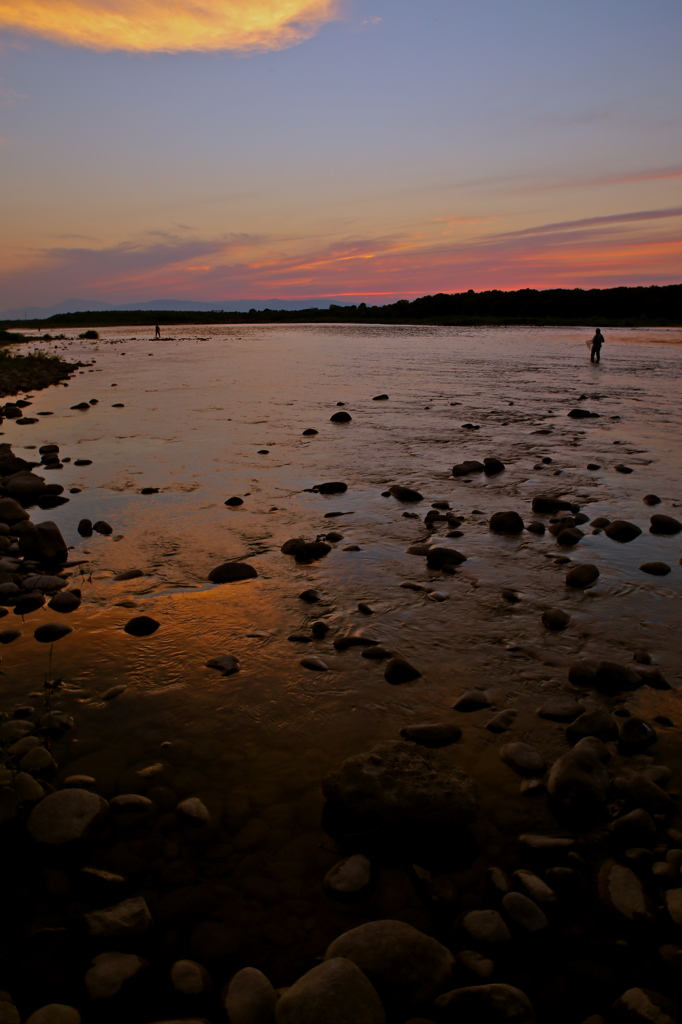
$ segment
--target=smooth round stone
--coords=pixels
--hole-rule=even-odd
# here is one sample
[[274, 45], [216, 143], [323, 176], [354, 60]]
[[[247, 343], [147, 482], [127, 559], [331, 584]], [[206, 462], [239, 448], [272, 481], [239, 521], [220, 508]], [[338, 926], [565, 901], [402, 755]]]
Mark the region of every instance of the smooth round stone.
[[528, 896], [537, 903], [551, 903], [556, 902], [556, 894], [539, 876], [532, 872], [524, 869], [514, 871], [513, 876], [521, 886], [525, 889]]
[[133, 580], [144, 576], [144, 572], [139, 569], [131, 569], [118, 574], [113, 577], [113, 580], [117, 582]]
[[503, 534], [513, 535], [520, 534], [524, 529], [524, 522], [518, 513], [514, 511], [496, 512], [490, 517], [489, 528], [492, 532]]
[[421, 672], [403, 658], [393, 658], [388, 662], [383, 676], [390, 685], [399, 685], [413, 681], [421, 677]]
[[428, 568], [440, 570], [447, 566], [456, 566], [461, 564], [466, 561], [466, 556], [460, 552], [453, 548], [439, 545], [429, 546], [426, 556]]
[[650, 575], [659, 576], [666, 576], [671, 572], [671, 568], [668, 564], [658, 561], [645, 563], [639, 566], [639, 570]]
[[646, 505], [651, 506], [657, 505], [661, 503], [661, 498], [653, 493], [649, 493], [643, 497], [643, 501]]
[[238, 507], [244, 504], [243, 499], [237, 496], [232, 496], [225, 501], [224, 504], [229, 507]]
[[300, 665], [312, 671], [324, 672], [329, 670], [329, 666], [320, 658], [313, 656], [306, 656], [300, 660]]
[[389, 489], [389, 494], [398, 500], [404, 502], [419, 502], [423, 500], [423, 495], [416, 490], [402, 485], [392, 485]]
[[151, 635], [159, 629], [161, 623], [147, 615], [133, 617], [124, 625], [123, 630], [130, 635], [140, 638], [143, 638]]
[[569, 614], [561, 609], [548, 609], [542, 613], [541, 620], [544, 626], [551, 631], [560, 631], [564, 629], [569, 625], [571, 618]]
[[208, 576], [209, 581], [217, 584], [233, 582], [249, 579], [256, 578], [258, 574], [255, 568], [248, 563], [234, 562], [227, 562], [218, 566], [211, 571]]
[[210, 822], [210, 812], [204, 803], [197, 797], [190, 797], [180, 802], [177, 806], [177, 812], [182, 816], [189, 819], [194, 822], [204, 824]]
[[282, 994], [276, 1008], [276, 1024], [353, 1024], [385, 1024], [385, 1013], [377, 992], [366, 976], [350, 959], [335, 956], [326, 960], [306, 973]]
[[118, 795], [114, 797], [110, 800], [111, 809], [123, 812], [143, 813], [151, 811], [154, 807], [153, 802], [146, 797], [139, 794], [131, 793]]
[[506, 731], [511, 728], [517, 716], [517, 711], [511, 708], [502, 710], [486, 723], [486, 727], [490, 732], [500, 733]]
[[535, 748], [528, 744], [520, 742], [513, 742], [504, 745], [500, 751], [500, 756], [507, 765], [522, 774], [538, 775], [545, 771], [546, 765], [544, 758]]
[[37, 627], [34, 631], [34, 638], [41, 643], [54, 643], [71, 633], [73, 628], [63, 623], [58, 623], [46, 623]]
[[42, 772], [56, 767], [56, 763], [49, 751], [44, 746], [36, 746], [25, 754], [21, 759], [20, 764], [22, 771], [32, 773]]
[[92, 965], [85, 975], [85, 984], [89, 994], [92, 999], [110, 998], [118, 994], [125, 982], [136, 975], [147, 966], [146, 961], [137, 955], [118, 952], [105, 952], [93, 958]]
[[479, 690], [467, 690], [457, 701], [454, 706], [454, 710], [462, 712], [472, 712], [490, 707], [492, 702], [485, 691]]
[[496, 910], [492, 909], [469, 911], [462, 920], [462, 925], [473, 941], [485, 944], [496, 944], [509, 942], [511, 937], [507, 924]]
[[364, 854], [356, 854], [341, 861], [332, 867], [325, 877], [324, 886], [329, 894], [340, 899], [355, 898], [363, 898], [371, 888], [373, 877], [371, 861]]
[[261, 971], [251, 967], [246, 967], [237, 972], [230, 981], [223, 996], [223, 1003], [231, 1024], [272, 1024], [274, 1018], [277, 996], [269, 980]]
[[333, 414], [330, 418], [330, 422], [337, 423], [346, 423], [351, 422], [352, 418], [348, 412], [344, 411], [340, 411]]
[[431, 748], [438, 748], [450, 745], [456, 742], [461, 738], [462, 732], [461, 728], [455, 723], [435, 723], [431, 724], [418, 724], [404, 727], [399, 731], [402, 738], [420, 745]]
[[584, 705], [570, 698], [566, 698], [556, 697], [549, 700], [535, 711], [540, 717], [558, 721], [573, 721], [585, 711]]
[[108, 805], [99, 795], [83, 789], [69, 788], [50, 794], [35, 807], [28, 818], [27, 829], [36, 842], [52, 845], [59, 845], [83, 838], [100, 819], [107, 813]]
[[627, 543], [632, 541], [642, 534], [642, 530], [637, 526], [627, 521], [621, 520], [611, 521], [606, 527], [604, 531], [607, 537], [621, 543]]
[[590, 587], [596, 582], [600, 575], [599, 569], [595, 565], [588, 563], [585, 563], [574, 566], [567, 574], [565, 580], [567, 585], [573, 587], [582, 589]]
[[152, 919], [146, 901], [141, 897], [133, 897], [110, 907], [93, 911], [84, 915], [87, 927], [91, 936], [105, 938], [140, 934], [148, 930], [152, 924]]
[[172, 965], [170, 973], [172, 983], [175, 990], [185, 995], [198, 995], [210, 987], [210, 978], [205, 968], [197, 962], [190, 960], [179, 960]]
[[650, 520], [650, 533], [662, 535], [674, 535], [682, 531], [682, 522], [670, 516], [658, 514], [654, 514]]
[[81, 604], [81, 599], [71, 592], [62, 592], [53, 596], [47, 606], [53, 611], [63, 614], [68, 614], [78, 609]]
[[525, 930], [531, 933], [541, 931], [547, 927], [548, 921], [544, 913], [533, 900], [523, 894], [515, 892], [509, 892], [502, 899], [502, 908], [509, 918]]
[[52, 1003], [44, 1006], [35, 1011], [26, 1019], [25, 1024], [81, 1024], [81, 1016], [78, 1010], [73, 1007], [63, 1004]]
[[467, 971], [482, 980], [489, 978], [494, 973], [495, 967], [494, 961], [475, 951], [467, 950], [458, 952], [458, 963], [462, 965]]
[[523, 991], [510, 985], [497, 983], [455, 989], [439, 997], [436, 1001], [438, 1012], [438, 1019], [441, 1024], [535, 1024], [535, 1016], [531, 1002]]

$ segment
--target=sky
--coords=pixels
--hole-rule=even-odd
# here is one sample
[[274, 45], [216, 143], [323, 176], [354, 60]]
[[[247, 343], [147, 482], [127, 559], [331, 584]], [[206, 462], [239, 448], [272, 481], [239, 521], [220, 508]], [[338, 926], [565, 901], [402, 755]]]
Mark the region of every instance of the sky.
[[51, 305], [71, 297], [117, 304], [158, 299], [215, 301], [227, 310], [230, 299], [331, 297], [340, 302], [382, 303], [441, 291], [662, 284], [682, 282], [682, 5], [676, 0], [254, 0], [0, 0], [0, 309]]

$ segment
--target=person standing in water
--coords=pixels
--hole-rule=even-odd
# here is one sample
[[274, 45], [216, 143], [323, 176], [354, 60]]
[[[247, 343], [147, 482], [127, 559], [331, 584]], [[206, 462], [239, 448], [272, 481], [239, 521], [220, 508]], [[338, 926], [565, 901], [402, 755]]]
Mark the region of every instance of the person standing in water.
[[597, 328], [591, 343], [591, 354], [590, 359], [592, 363], [600, 363], [600, 354], [604, 339], [599, 328]]
[[156, 339], [160, 338], [161, 334], [160, 330], [160, 326], [157, 324], [155, 327], [155, 339]]

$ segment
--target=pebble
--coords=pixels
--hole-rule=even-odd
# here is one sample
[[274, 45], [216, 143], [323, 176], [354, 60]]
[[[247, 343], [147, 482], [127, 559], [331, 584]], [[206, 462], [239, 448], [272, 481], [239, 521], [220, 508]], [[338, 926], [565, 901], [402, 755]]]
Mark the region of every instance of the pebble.
[[505, 764], [522, 774], [538, 775], [544, 773], [546, 766], [544, 758], [533, 746], [522, 742], [513, 742], [504, 745], [500, 750], [500, 756]]
[[472, 974], [481, 979], [486, 979], [492, 976], [495, 970], [495, 965], [494, 961], [475, 951], [469, 950], [463, 950], [458, 953], [457, 958], [459, 964]]
[[102, 535], [111, 535], [113, 532], [113, 528], [110, 524], [102, 520], [100, 520], [95, 522], [92, 526], [92, 530]]
[[560, 631], [565, 629], [570, 624], [571, 618], [569, 614], [561, 609], [554, 608], [546, 610], [542, 613], [541, 620], [544, 626], [551, 631]]
[[114, 582], [126, 581], [142, 577], [145, 575], [143, 571], [139, 569], [131, 569], [118, 574], [113, 577]]
[[421, 672], [403, 658], [392, 658], [388, 663], [385, 669], [384, 676], [387, 682], [393, 685], [399, 685], [413, 681], [421, 677]]
[[211, 818], [210, 811], [199, 797], [190, 797], [178, 803], [176, 810], [180, 816], [190, 820], [194, 823], [205, 824], [209, 822]]
[[219, 584], [239, 581], [249, 579], [256, 578], [258, 574], [255, 568], [251, 565], [247, 563], [237, 562], [226, 562], [213, 569], [208, 575], [208, 580], [213, 583]]
[[330, 421], [336, 423], [346, 423], [351, 422], [352, 418], [348, 412], [344, 411], [340, 411], [335, 413], [330, 417]]
[[671, 571], [671, 567], [666, 563], [658, 561], [644, 563], [639, 566], [639, 570], [645, 573], [656, 576], [667, 576]]
[[453, 723], [434, 723], [432, 724], [420, 724], [403, 727], [400, 731], [400, 735], [404, 739], [429, 748], [438, 748], [451, 745], [459, 740], [462, 734], [461, 728]]
[[344, 493], [348, 490], [348, 486], [345, 482], [337, 481], [332, 481], [330, 482], [326, 482], [313, 486], [312, 490], [321, 494], [326, 495]]
[[233, 976], [223, 995], [223, 1004], [229, 1018], [230, 1024], [272, 1024], [274, 1019], [277, 996], [269, 980], [261, 971], [251, 967], [244, 967]]
[[532, 872], [524, 869], [520, 869], [513, 872], [513, 876], [516, 880], [526, 891], [527, 895], [537, 903], [551, 903], [556, 902], [556, 894], [539, 876]]
[[170, 972], [171, 982], [176, 991], [188, 996], [200, 994], [210, 988], [210, 978], [205, 968], [200, 964], [191, 960], [178, 960], [172, 966]]
[[237, 496], [233, 496], [224, 501], [225, 506], [232, 507], [238, 507], [244, 504], [243, 499]]
[[590, 587], [596, 582], [600, 575], [599, 569], [595, 565], [588, 563], [582, 563], [574, 566], [567, 574], [565, 580], [567, 585], [581, 589]]
[[314, 637], [318, 639], [324, 639], [330, 629], [329, 624], [322, 620], [317, 620], [311, 624], [311, 631]]
[[83, 915], [90, 935], [97, 938], [106, 938], [140, 934], [148, 930], [152, 925], [152, 919], [146, 902], [143, 897], [138, 896], [123, 901], [111, 907], [92, 911]]
[[438, 997], [435, 1004], [438, 1009], [438, 1020], [443, 1024], [535, 1024], [535, 1016], [531, 1002], [522, 990], [507, 984], [493, 983], [456, 989]]
[[534, 901], [518, 892], [509, 892], [502, 899], [501, 904], [502, 908], [509, 918], [525, 930], [532, 933], [544, 930], [548, 925], [548, 920], [543, 912]]
[[575, 744], [584, 737], [596, 737], [604, 741], [615, 740], [618, 735], [618, 726], [612, 715], [604, 709], [600, 709], [593, 711], [583, 712], [566, 728], [566, 737], [569, 743]]
[[644, 496], [642, 500], [645, 504], [649, 506], [653, 506], [657, 505], [661, 503], [661, 498], [653, 493], [651, 493]]
[[123, 630], [128, 634], [140, 638], [149, 636], [156, 632], [161, 624], [150, 616], [135, 616], [124, 625]]
[[521, 533], [524, 529], [524, 522], [517, 512], [514, 511], [496, 512], [491, 516], [489, 524], [489, 529], [494, 532], [504, 534], [513, 535]]
[[391, 651], [380, 645], [368, 647], [361, 652], [361, 657], [370, 660], [385, 660], [392, 657], [394, 655]]
[[318, 603], [321, 599], [321, 595], [317, 590], [311, 589], [307, 589], [299, 594], [299, 599], [309, 604]]
[[[282, 993], [276, 1009], [277, 1024], [365, 1024], [385, 1024], [384, 1009], [375, 989], [363, 972], [349, 958], [333, 957], [311, 969]], [[245, 1024], [252, 1024], [251, 1019], [243, 1018]], [[231, 1024], [237, 1023], [231, 1013]]]
[[494, 716], [486, 725], [486, 729], [492, 732], [499, 733], [506, 731], [512, 726], [517, 716], [517, 711], [514, 709], [504, 709]]
[[570, 698], [555, 697], [550, 699], [537, 709], [536, 712], [539, 716], [547, 719], [561, 721], [573, 721], [585, 711], [584, 705]]
[[45, 623], [34, 630], [34, 639], [41, 643], [54, 643], [73, 632], [73, 628], [62, 623]]
[[221, 655], [210, 659], [205, 663], [205, 667], [212, 668], [220, 671], [223, 676], [227, 676], [235, 673], [239, 671], [241, 666], [238, 657], [231, 655]]
[[647, 902], [641, 882], [632, 869], [613, 860], [607, 860], [600, 870], [598, 880], [598, 890], [601, 899], [610, 909], [630, 921], [647, 917]]
[[491, 706], [492, 702], [486, 692], [481, 690], [467, 690], [457, 701], [454, 706], [454, 710], [462, 712], [471, 712], [487, 708]]
[[508, 926], [498, 912], [494, 909], [472, 910], [462, 918], [462, 925], [472, 940], [488, 945], [493, 944], [506, 943], [510, 941], [511, 937]]
[[354, 854], [333, 866], [324, 878], [324, 887], [328, 894], [340, 899], [351, 899], [366, 898], [372, 885], [373, 875], [371, 861], [363, 854]]
[[613, 1003], [612, 1010], [609, 1020], [616, 1024], [679, 1024], [679, 1007], [667, 997], [651, 989], [631, 988], [625, 992]]
[[303, 667], [313, 671], [329, 671], [329, 666], [320, 658], [313, 656], [306, 656], [300, 660], [300, 665]]
[[92, 965], [85, 975], [85, 985], [91, 998], [95, 999], [110, 998], [118, 994], [125, 982], [138, 974], [148, 966], [146, 961], [139, 956], [131, 953], [111, 952], [104, 952], [95, 957], [92, 961]]
[[642, 534], [642, 530], [637, 526], [627, 521], [621, 520], [616, 520], [610, 522], [605, 528], [604, 532], [609, 538], [622, 543], [627, 543], [632, 541]]
[[100, 699], [106, 701], [112, 700], [123, 694], [127, 689], [127, 684], [118, 684], [109, 688], [100, 695]]
[[392, 485], [389, 489], [389, 493], [399, 501], [411, 503], [414, 502], [418, 502], [423, 500], [423, 495], [416, 490], [402, 485]]
[[650, 533], [661, 535], [674, 535], [682, 531], [682, 523], [673, 517], [659, 514], [654, 514], [650, 520]]

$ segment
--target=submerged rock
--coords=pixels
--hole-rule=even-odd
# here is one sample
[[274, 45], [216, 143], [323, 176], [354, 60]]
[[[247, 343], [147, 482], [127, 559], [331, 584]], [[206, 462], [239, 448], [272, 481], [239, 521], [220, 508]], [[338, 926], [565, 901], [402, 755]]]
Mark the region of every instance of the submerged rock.
[[351, 422], [352, 418], [348, 412], [344, 411], [340, 411], [335, 413], [330, 417], [330, 421], [336, 423], [346, 423]]
[[210, 582], [218, 584], [233, 582], [249, 579], [256, 578], [258, 574], [255, 568], [251, 565], [247, 563], [237, 562], [227, 562], [218, 566], [211, 571], [208, 576]]
[[227, 676], [235, 673], [239, 671], [241, 666], [237, 657], [232, 655], [221, 655], [214, 658], [210, 659], [205, 663], [205, 667], [212, 668], [220, 671], [223, 676]]
[[609, 538], [622, 543], [628, 543], [640, 536], [642, 532], [640, 528], [634, 524], [624, 520], [613, 520], [605, 528], [604, 532]]
[[428, 567], [432, 569], [442, 569], [446, 566], [456, 566], [461, 564], [466, 561], [466, 556], [460, 552], [453, 548], [437, 545], [429, 547], [426, 556]]
[[597, 581], [600, 575], [599, 569], [594, 565], [590, 563], [584, 563], [576, 565], [568, 571], [565, 581], [568, 586], [582, 589], [590, 587]]
[[456, 477], [465, 476], [476, 473], [483, 472], [485, 468], [483, 463], [475, 460], [468, 460], [461, 463], [454, 465], [452, 469], [452, 475]]
[[159, 629], [160, 623], [149, 616], [135, 616], [127, 622], [123, 628], [126, 633], [139, 638], [150, 636]]
[[368, 752], [348, 758], [337, 771], [326, 776], [323, 782], [324, 796], [333, 804], [372, 823], [371, 827], [394, 823], [406, 825], [426, 824], [445, 827], [468, 824], [476, 817], [477, 797], [473, 781], [453, 765], [442, 754], [403, 742], [381, 743]]
[[392, 485], [389, 489], [389, 493], [398, 500], [404, 502], [419, 502], [423, 500], [423, 495], [416, 490], [402, 485]]
[[438, 748], [450, 745], [456, 742], [461, 738], [462, 732], [461, 728], [455, 723], [435, 723], [431, 724], [419, 724], [403, 727], [400, 731], [400, 735], [404, 739], [429, 748]]
[[497, 533], [513, 535], [521, 533], [524, 529], [524, 522], [517, 512], [513, 511], [495, 512], [491, 517], [489, 524], [490, 530]]

